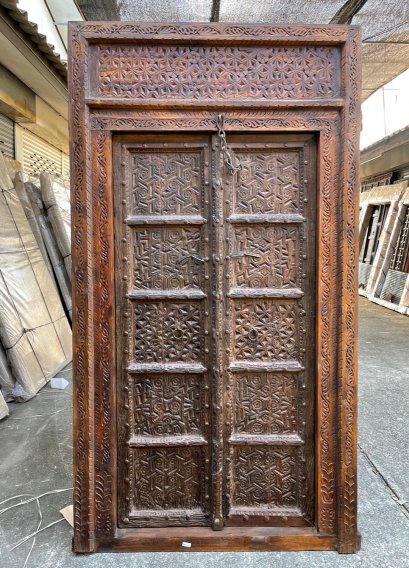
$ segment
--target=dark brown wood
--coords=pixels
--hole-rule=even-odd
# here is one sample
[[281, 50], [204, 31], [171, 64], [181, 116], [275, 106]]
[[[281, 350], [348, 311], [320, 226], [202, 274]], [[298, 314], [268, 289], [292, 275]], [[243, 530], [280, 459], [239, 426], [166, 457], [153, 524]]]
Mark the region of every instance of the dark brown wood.
[[[73, 203], [75, 434], [75, 522], [74, 551], [83, 552], [102, 550], [183, 550], [182, 541], [193, 543], [189, 550], [334, 550], [353, 552], [359, 548], [356, 513], [356, 295], [360, 33], [352, 26], [273, 26], [210, 24], [81, 23], [70, 26], [70, 73]], [[241, 169], [230, 170], [217, 114], [222, 113], [231, 162]]]
[[118, 529], [115, 539], [105, 541], [99, 545], [98, 551], [123, 552], [130, 551], [146, 552], [155, 551], [159, 552], [174, 551], [183, 552], [220, 551], [250, 551], [309, 550], [313, 551], [338, 549], [336, 537], [317, 533], [314, 529], [308, 528], [286, 527], [285, 529], [278, 527], [261, 528], [249, 527], [224, 528], [223, 531], [215, 531], [206, 527], [183, 528], [169, 528], [161, 532], [159, 539], [157, 529]]

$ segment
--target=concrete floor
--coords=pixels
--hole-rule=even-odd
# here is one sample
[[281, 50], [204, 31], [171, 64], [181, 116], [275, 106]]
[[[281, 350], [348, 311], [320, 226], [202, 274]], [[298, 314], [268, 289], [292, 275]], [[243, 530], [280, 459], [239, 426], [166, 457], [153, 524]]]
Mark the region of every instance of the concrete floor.
[[[274, 566], [281, 568], [313, 567], [328, 568], [346, 567], [395, 568], [409, 568], [409, 422], [407, 418], [409, 405], [409, 318], [360, 299], [360, 447], [359, 458], [360, 498], [360, 528], [363, 539], [362, 551], [352, 557], [330, 552], [282, 553], [185, 553], [104, 554], [76, 556], [71, 553], [71, 527], [63, 521], [39, 534], [26, 568], [97, 568], [169, 567], [176, 568], [199, 566], [225, 568], [263, 567]], [[39, 495], [51, 490], [70, 488], [72, 484], [71, 475], [71, 386], [64, 391], [55, 391], [47, 387], [34, 399], [28, 403], [11, 405], [11, 417], [0, 424], [0, 501], [19, 494]], [[39, 520], [36, 501], [6, 512], [0, 516], [0, 568], [23, 568], [32, 540], [11, 551], [12, 545], [36, 530]], [[59, 510], [72, 501], [69, 491], [43, 497], [40, 501], [44, 526], [60, 518]], [[69, 379], [71, 372], [69, 367], [62, 375]], [[18, 499], [0, 507], [18, 503]]]

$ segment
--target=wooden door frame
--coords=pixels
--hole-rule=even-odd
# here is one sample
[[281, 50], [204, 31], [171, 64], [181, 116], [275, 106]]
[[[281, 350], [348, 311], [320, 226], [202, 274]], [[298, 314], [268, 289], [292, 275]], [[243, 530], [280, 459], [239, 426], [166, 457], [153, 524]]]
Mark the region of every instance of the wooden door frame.
[[[74, 550], [78, 552], [105, 550], [162, 551], [239, 550], [334, 550], [347, 553], [359, 549], [356, 509], [357, 501], [356, 459], [357, 455], [357, 290], [359, 194], [360, 70], [361, 35], [357, 26], [286, 26], [223, 24], [158, 24], [124, 22], [70, 23], [70, 53], [69, 68], [71, 144], [74, 348]], [[226, 132], [312, 132], [318, 136], [317, 318], [316, 439], [316, 528], [227, 528], [219, 533], [206, 528], [170, 528], [159, 539], [158, 529], [117, 529], [116, 511], [116, 397], [114, 255], [112, 160], [112, 135], [119, 133], [146, 132], [216, 132], [217, 114], [224, 113]], [[273, 54], [281, 74], [279, 82], [272, 81], [271, 59], [264, 65], [264, 72], [250, 85], [236, 84], [236, 93], [242, 89], [244, 96], [239, 99], [216, 74], [203, 96], [197, 92], [191, 70], [170, 85], [155, 74], [142, 86], [123, 62], [127, 52], [140, 45], [156, 48], [165, 59], [173, 48], [189, 58], [189, 47], [204, 64], [212, 49]], [[307, 82], [299, 81], [290, 63], [282, 67], [285, 52], [303, 61]], [[191, 548], [182, 548], [182, 541], [190, 541]], [[104, 63], [109, 71], [102, 73]]]

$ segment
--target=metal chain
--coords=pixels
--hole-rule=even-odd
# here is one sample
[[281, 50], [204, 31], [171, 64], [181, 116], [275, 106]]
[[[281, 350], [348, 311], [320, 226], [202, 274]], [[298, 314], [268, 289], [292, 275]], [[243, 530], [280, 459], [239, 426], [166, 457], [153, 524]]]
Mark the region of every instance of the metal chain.
[[228, 147], [226, 139], [226, 134], [224, 128], [224, 116], [221, 114], [219, 114], [217, 120], [218, 138], [219, 136], [220, 142], [221, 150], [224, 156], [224, 161], [231, 175], [238, 171], [242, 170], [242, 166], [239, 162], [236, 156], [234, 159]]

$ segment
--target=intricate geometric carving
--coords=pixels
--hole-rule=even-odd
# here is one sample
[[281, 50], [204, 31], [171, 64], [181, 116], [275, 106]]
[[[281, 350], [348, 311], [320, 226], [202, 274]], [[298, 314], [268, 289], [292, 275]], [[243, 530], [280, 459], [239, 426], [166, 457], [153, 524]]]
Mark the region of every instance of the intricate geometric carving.
[[267, 506], [274, 508], [296, 507], [298, 503], [297, 492], [297, 464], [298, 460], [296, 454], [299, 448], [288, 446], [284, 447], [270, 446], [255, 446], [251, 447], [236, 447], [234, 453], [233, 478], [233, 505], [252, 507]]
[[295, 302], [289, 300], [282, 302], [263, 300], [237, 304], [235, 308], [234, 335], [235, 359], [272, 361], [276, 360], [296, 360], [298, 356], [298, 315]]
[[267, 100], [271, 99], [318, 98], [332, 98], [337, 96], [339, 88], [335, 71], [338, 60], [338, 49], [326, 47], [261, 47], [161, 45], [145, 45], [125, 46], [107, 46], [99, 49], [96, 71], [96, 95], [106, 97], [129, 97], [155, 99], [235, 99], [239, 98]]
[[269, 287], [276, 288], [297, 287], [298, 253], [299, 230], [295, 227], [276, 227], [261, 226], [257, 227], [235, 227], [231, 255], [233, 262], [233, 285], [238, 287], [265, 288]]
[[147, 376], [137, 381], [132, 381], [132, 395], [131, 399], [133, 422], [131, 432], [138, 436], [153, 436], [193, 434], [201, 434], [202, 416], [201, 406], [203, 402], [201, 395], [201, 386], [202, 378], [195, 376], [165, 376]]
[[130, 159], [131, 191], [132, 205], [130, 209], [130, 214], [141, 215], [166, 215], [176, 214], [183, 215], [200, 213], [201, 197], [200, 193], [201, 179], [201, 163], [200, 154], [192, 152], [160, 152], [155, 150], [148, 152], [133, 152]]
[[238, 433], [259, 434], [288, 434], [297, 432], [298, 407], [298, 378], [291, 375], [254, 375], [250, 374], [236, 378], [236, 385], [234, 402], [235, 406], [234, 429]]
[[203, 286], [204, 270], [204, 261], [202, 257], [200, 231], [194, 228], [159, 228], [152, 229], [136, 229], [132, 230], [134, 258], [134, 284], [137, 289], [179, 289], [189, 287], [197, 288]]
[[199, 361], [202, 353], [201, 310], [201, 303], [184, 304], [186, 303], [177, 303], [160, 302], [147, 304], [137, 304], [134, 311], [135, 319], [135, 349], [134, 356], [136, 361], [152, 362]]
[[145, 448], [133, 450], [130, 455], [131, 469], [130, 503], [131, 511], [144, 510], [165, 510], [184, 509], [189, 510], [202, 507], [201, 485], [202, 469], [200, 465], [203, 461], [201, 448], [193, 447], [176, 447], [174, 448]]
[[237, 174], [234, 198], [235, 202], [234, 207], [235, 213], [257, 214], [262, 213], [298, 213], [300, 197], [299, 193], [300, 157], [299, 152], [273, 152], [269, 151], [247, 152], [236, 151], [237, 158], [242, 168]]

